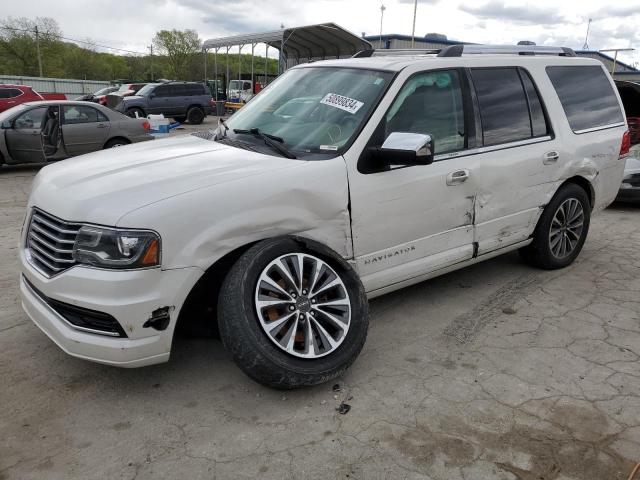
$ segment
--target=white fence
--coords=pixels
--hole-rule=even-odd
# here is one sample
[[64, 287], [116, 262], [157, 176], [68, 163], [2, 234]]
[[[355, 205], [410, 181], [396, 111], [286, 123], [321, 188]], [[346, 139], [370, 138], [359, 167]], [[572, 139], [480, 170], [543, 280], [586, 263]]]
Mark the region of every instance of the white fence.
[[88, 93], [92, 93], [111, 84], [107, 81], [83, 80], [20, 76], [0, 75], [0, 84], [17, 84], [30, 86], [39, 93], [58, 93], [66, 95], [68, 99], [72, 99], [76, 97]]

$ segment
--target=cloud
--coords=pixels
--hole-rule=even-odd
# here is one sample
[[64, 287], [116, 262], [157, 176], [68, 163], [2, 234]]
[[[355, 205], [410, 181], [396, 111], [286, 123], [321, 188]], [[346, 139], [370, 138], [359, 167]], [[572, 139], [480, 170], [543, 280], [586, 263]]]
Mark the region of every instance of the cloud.
[[564, 23], [568, 20], [554, 8], [544, 8], [532, 6], [508, 6], [499, 0], [492, 0], [485, 4], [480, 6], [470, 6], [463, 3], [458, 8], [481, 19], [505, 21], [520, 24], [539, 24], [544, 25]]
[[591, 16], [595, 19], [600, 18], [614, 18], [627, 17], [639, 14], [640, 12], [640, 3], [636, 3], [629, 5], [616, 5], [614, 4], [597, 10], [593, 12]]

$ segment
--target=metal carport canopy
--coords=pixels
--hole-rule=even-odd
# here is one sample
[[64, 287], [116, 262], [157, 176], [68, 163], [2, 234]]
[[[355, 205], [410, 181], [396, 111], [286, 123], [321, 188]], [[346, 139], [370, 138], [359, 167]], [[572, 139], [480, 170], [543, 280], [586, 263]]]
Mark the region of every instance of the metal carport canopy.
[[333, 23], [324, 23], [315, 25], [287, 28], [269, 32], [246, 34], [207, 40], [203, 43], [203, 50], [218, 49], [222, 47], [229, 47], [263, 43], [278, 49], [284, 54], [285, 58], [310, 59], [351, 56], [359, 51], [372, 48], [371, 44], [366, 40], [352, 33]]

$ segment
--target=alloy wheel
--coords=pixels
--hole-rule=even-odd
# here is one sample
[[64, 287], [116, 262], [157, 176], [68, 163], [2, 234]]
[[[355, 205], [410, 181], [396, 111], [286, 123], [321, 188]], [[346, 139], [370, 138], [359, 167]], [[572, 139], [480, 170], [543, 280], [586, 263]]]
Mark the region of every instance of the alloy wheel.
[[285, 352], [297, 357], [312, 359], [327, 355], [336, 350], [343, 342], [349, 329], [351, 317], [351, 305], [347, 289], [342, 279], [326, 262], [312, 255], [303, 253], [293, 253], [278, 257], [264, 268], [257, 282], [255, 294], [255, 306], [259, 321], [268, 338]]
[[557, 209], [552, 220], [549, 232], [549, 247], [552, 254], [557, 258], [561, 259], [570, 255], [576, 248], [582, 236], [584, 221], [584, 210], [580, 201], [575, 198], [568, 198]]

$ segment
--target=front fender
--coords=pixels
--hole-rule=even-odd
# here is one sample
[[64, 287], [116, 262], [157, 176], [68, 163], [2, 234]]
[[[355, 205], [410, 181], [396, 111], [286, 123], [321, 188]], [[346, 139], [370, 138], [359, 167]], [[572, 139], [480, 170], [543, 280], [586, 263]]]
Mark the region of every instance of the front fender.
[[162, 238], [162, 265], [165, 269], [191, 267], [206, 269], [226, 254], [238, 248], [264, 239], [287, 235], [293, 235], [316, 241], [328, 247], [347, 259], [353, 257], [350, 224], [347, 172], [342, 156], [332, 160], [316, 161], [300, 161], [295, 167], [224, 183], [178, 195], [144, 207], [126, 215], [118, 222], [119, 226], [144, 226], [158, 231]]

